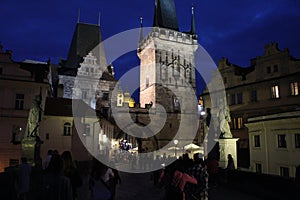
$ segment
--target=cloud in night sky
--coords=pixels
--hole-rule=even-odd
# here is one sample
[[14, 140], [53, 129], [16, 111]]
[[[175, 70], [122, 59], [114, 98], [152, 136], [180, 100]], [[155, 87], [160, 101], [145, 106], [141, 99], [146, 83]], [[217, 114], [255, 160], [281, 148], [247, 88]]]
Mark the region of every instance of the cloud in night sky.
[[[60, 58], [66, 59], [73, 34], [78, 18], [78, 11], [80, 7], [80, 22], [97, 24], [99, 12], [101, 13], [101, 31], [104, 39], [126, 30], [139, 27], [139, 17], [143, 16], [144, 27], [152, 26], [154, 10], [154, 0], [112, 0], [108, 1], [102, 0], [50, 0], [39, 1], [35, 0], [20, 1], [14, 0], [2, 0], [0, 8], [0, 41], [5, 48], [13, 51], [13, 60], [18, 61], [30, 59], [45, 61], [49, 58], [56, 64]], [[199, 43], [209, 52], [216, 63], [221, 57], [227, 57], [230, 62], [242, 66], [249, 66], [251, 58], [262, 55], [265, 45], [271, 42], [278, 42], [280, 49], [288, 48], [292, 56], [300, 59], [300, 0], [225, 0], [175, 0], [180, 29], [182, 31], [190, 30], [191, 14], [191, 4], [195, 6], [196, 29]], [[130, 62], [138, 62], [137, 58], [129, 59], [124, 57], [116, 62], [115, 70], [122, 70], [122, 66], [116, 65], [124, 65], [126, 69], [130, 67]]]

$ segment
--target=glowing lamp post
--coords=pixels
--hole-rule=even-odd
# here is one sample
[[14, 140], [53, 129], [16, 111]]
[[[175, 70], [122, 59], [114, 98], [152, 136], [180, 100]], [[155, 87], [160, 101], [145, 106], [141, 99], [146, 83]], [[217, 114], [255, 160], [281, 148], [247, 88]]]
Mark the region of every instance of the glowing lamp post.
[[176, 139], [174, 140], [175, 150], [175, 156], [177, 159], [177, 148], [178, 140]]

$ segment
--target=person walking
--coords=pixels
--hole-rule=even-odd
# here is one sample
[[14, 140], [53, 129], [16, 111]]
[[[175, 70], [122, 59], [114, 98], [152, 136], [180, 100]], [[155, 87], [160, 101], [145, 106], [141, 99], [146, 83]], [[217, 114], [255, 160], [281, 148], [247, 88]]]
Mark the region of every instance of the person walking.
[[21, 159], [21, 163], [18, 167], [16, 175], [15, 186], [16, 191], [18, 200], [25, 200], [29, 199], [30, 184], [31, 170], [31, 166], [27, 163], [27, 159], [26, 157], [22, 157]]
[[82, 184], [82, 179], [78, 170], [74, 162], [70, 151], [64, 151], [61, 156], [64, 161], [64, 175], [68, 177], [70, 179], [72, 187], [73, 197], [74, 200], [77, 198], [77, 188], [81, 186]]

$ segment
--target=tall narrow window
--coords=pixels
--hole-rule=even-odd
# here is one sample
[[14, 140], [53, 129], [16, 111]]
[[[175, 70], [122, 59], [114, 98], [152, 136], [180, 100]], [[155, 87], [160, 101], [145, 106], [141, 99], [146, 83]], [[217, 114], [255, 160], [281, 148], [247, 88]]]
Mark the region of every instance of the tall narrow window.
[[238, 93], [236, 94], [237, 100], [237, 104], [242, 104], [243, 102], [243, 94], [242, 93]]
[[18, 110], [23, 110], [24, 108], [24, 94], [16, 94], [15, 105], [15, 109]]
[[278, 137], [278, 147], [281, 148], [286, 148], [287, 146], [286, 139], [286, 135], [284, 134], [279, 134]]
[[82, 135], [86, 136], [89, 136], [90, 134], [90, 124], [85, 124], [84, 134]]
[[294, 82], [290, 83], [291, 94], [292, 96], [296, 96], [299, 95], [299, 86], [298, 82]]
[[259, 135], [255, 135], [254, 138], [254, 147], [260, 147], [260, 136]]
[[256, 171], [256, 173], [262, 173], [262, 165], [260, 163], [256, 163], [255, 165]]
[[236, 101], [235, 94], [231, 94], [230, 98], [231, 96], [230, 101], [231, 99], [231, 105], [235, 105], [236, 103]]
[[63, 135], [66, 136], [70, 136], [71, 134], [71, 123], [67, 122], [64, 124], [64, 131]]
[[266, 68], [266, 71], [269, 75], [271, 72], [271, 67], [270, 66]]
[[149, 86], [149, 77], [147, 75], [146, 80], [146, 88], [150, 87]]
[[278, 72], [278, 65], [274, 65], [273, 68], [273, 72]]
[[295, 134], [295, 148], [300, 148], [300, 134]]
[[87, 97], [88, 95], [86, 90], [82, 90], [82, 99], [87, 99]]
[[257, 100], [257, 91], [256, 90], [252, 90], [250, 93], [250, 102], [256, 102]]
[[280, 175], [284, 177], [289, 177], [289, 168], [285, 167], [280, 167]]
[[271, 87], [272, 98], [275, 99], [280, 98], [279, 90], [279, 86], [277, 85]]

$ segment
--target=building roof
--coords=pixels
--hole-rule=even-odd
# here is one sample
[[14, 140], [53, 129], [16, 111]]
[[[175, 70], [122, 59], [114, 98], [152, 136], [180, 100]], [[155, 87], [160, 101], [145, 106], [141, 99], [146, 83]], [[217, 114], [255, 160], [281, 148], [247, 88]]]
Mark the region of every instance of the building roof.
[[67, 60], [61, 61], [61, 68], [59, 69], [59, 73], [65, 75], [77, 75], [77, 67], [78, 69], [83, 60], [83, 58], [91, 52], [96, 56], [98, 64], [100, 65], [102, 69], [105, 69], [107, 65], [106, 60], [104, 49], [102, 42], [102, 37], [99, 25], [88, 24], [84, 23], [77, 23], [73, 36], [69, 50]]
[[[96, 119], [96, 112], [89, 106], [81, 100], [76, 99], [58, 98], [47, 98], [46, 101], [44, 115], [51, 116], [75, 117], [85, 117], [83, 116], [90, 117], [95, 117]], [[73, 113], [73, 108], [77, 112]]]
[[48, 74], [50, 69], [50, 65], [49, 63], [37, 62], [17, 62], [20, 66], [20, 68], [26, 70], [30, 72], [34, 75], [34, 80], [35, 82], [44, 83], [48, 78]]

